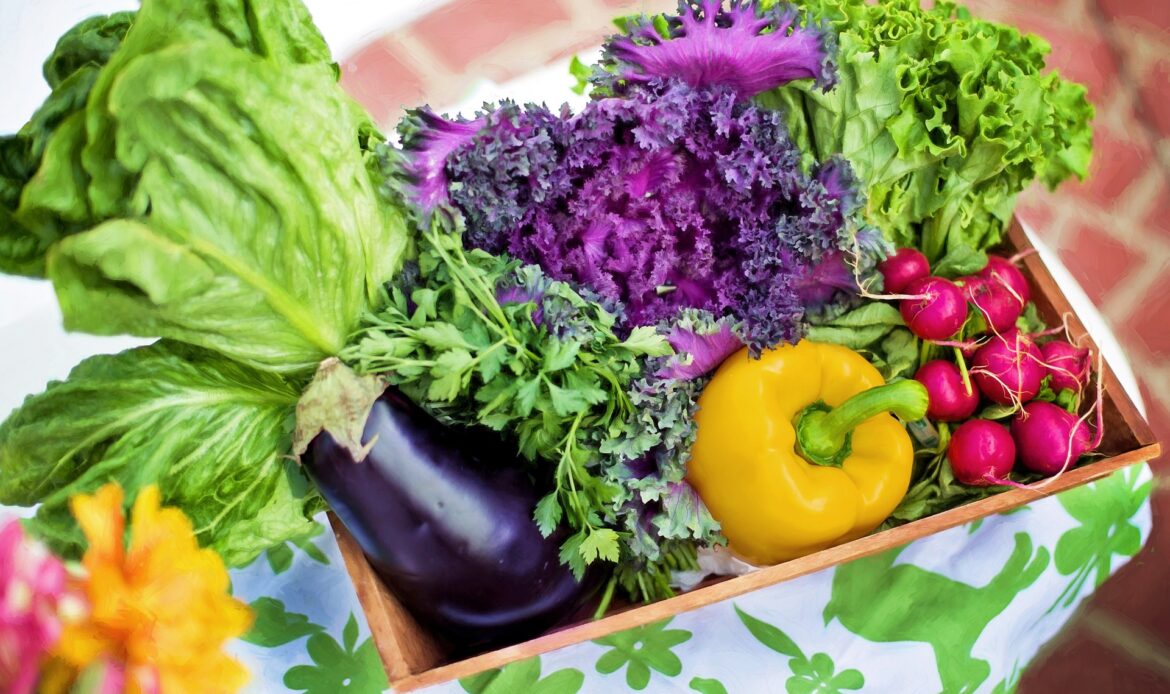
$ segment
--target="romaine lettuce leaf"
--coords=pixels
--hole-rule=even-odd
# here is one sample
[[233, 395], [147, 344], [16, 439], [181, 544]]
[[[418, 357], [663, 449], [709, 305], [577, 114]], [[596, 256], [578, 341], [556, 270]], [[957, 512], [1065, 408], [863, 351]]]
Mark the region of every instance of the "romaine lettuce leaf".
[[321, 360], [338, 352], [383, 283], [399, 269], [409, 237], [402, 202], [379, 191], [393, 175], [372, 150], [381, 139], [369, 117], [337, 84], [338, 70], [304, 6], [296, 0], [253, 2], [246, 0], [145, 0], [138, 14], [90, 20], [69, 31], [45, 66], [46, 77], [57, 88], [19, 141], [0, 141], [0, 271], [47, 275], [55, 285], [68, 330], [169, 338], [209, 348], [263, 370], [309, 377]]
[[[0, 137], [0, 272], [42, 277], [44, 270], [44, 255], [50, 245], [66, 233], [82, 228], [91, 219], [84, 190], [88, 180], [80, 165], [80, 147], [84, 140], [84, 106], [101, 68], [120, 44], [133, 18], [133, 13], [125, 12], [85, 19], [63, 35], [44, 66], [43, 72], [52, 92], [26, 125], [16, 134]], [[30, 203], [22, 210], [22, 196], [43, 199], [38, 203]]]
[[337, 89], [330, 65], [282, 65], [233, 49], [225, 38], [211, 38], [154, 52], [126, 65], [107, 103], [116, 118], [117, 163], [138, 176], [133, 199], [138, 219], [115, 219], [62, 241], [50, 251], [49, 274], [57, 290], [67, 328], [95, 333], [169, 337], [213, 349], [258, 368], [287, 373], [310, 373], [324, 357], [338, 353], [378, 286], [391, 276], [405, 250], [405, 218], [379, 198], [356, 137], [366, 115]]
[[42, 504], [32, 521], [33, 530], [58, 550], [75, 557], [83, 547], [83, 539], [67, 508], [70, 494], [92, 491], [109, 480], [118, 480], [127, 491], [128, 505], [141, 487], [157, 482], [167, 504], [179, 506], [191, 517], [200, 543], [218, 551], [229, 565], [243, 566], [271, 544], [312, 534], [312, 516], [324, 506], [299, 469], [286, 457], [298, 391], [280, 377], [251, 369], [211, 352], [164, 340], [151, 346], [91, 358], [78, 365], [65, 381], [51, 384], [44, 393], [30, 397], [0, 428], [0, 503], [21, 505]]

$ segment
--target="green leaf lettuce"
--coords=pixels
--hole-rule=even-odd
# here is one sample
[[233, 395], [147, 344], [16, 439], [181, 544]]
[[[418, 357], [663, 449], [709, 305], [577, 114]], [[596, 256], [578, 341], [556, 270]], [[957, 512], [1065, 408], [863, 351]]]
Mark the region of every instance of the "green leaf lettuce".
[[62, 382], [52, 383], [44, 393], [32, 396], [0, 428], [0, 504], [41, 505], [31, 523], [37, 534], [68, 556], [78, 556], [84, 542], [69, 513], [68, 498], [74, 493], [91, 492], [110, 480], [117, 480], [127, 492], [127, 504], [147, 484], [158, 483], [165, 504], [181, 507], [192, 520], [199, 542], [218, 551], [229, 565], [243, 566], [276, 542], [313, 535], [316, 526], [310, 518], [324, 506], [298, 467], [286, 455], [298, 392], [280, 377], [260, 372], [199, 348], [164, 341], [151, 346], [85, 360]]
[[1084, 88], [1043, 70], [1050, 47], [1040, 38], [1007, 26], [975, 19], [963, 7], [941, 0], [925, 10], [918, 0], [798, 0], [797, 5], [839, 33], [839, 84], [828, 94], [800, 81], [760, 97], [765, 104], [786, 109], [792, 137], [817, 161], [843, 153], [867, 189], [867, 217], [898, 245], [919, 247], [934, 262], [961, 242], [979, 251], [997, 243], [1011, 216], [1017, 194], [1036, 177], [1053, 187], [1070, 176], [1085, 177], [1090, 159], [1092, 106], [1086, 101]]

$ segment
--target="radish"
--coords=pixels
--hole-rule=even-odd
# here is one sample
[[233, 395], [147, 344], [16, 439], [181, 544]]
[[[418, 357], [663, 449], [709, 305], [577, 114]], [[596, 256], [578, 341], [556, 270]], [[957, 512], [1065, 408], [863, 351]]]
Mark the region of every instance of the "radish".
[[962, 483], [971, 486], [986, 486], [1010, 484], [1006, 477], [1012, 470], [1016, 456], [1016, 446], [1011, 435], [1004, 426], [988, 420], [972, 419], [959, 426], [954, 432], [948, 447], [948, 458], [955, 478]]
[[900, 294], [914, 281], [929, 276], [930, 272], [929, 262], [924, 254], [912, 248], [902, 248], [897, 250], [877, 266], [884, 279], [885, 292], [896, 294]]
[[1088, 349], [1077, 347], [1063, 340], [1055, 340], [1039, 345], [1047, 375], [1051, 377], [1050, 386], [1057, 394], [1066, 388], [1080, 395], [1089, 380], [1091, 356]]
[[1020, 305], [1021, 309], [1030, 301], [1030, 287], [1027, 280], [1021, 271], [1008, 259], [998, 256], [989, 256], [987, 265], [980, 271], [979, 275], [989, 282], [1001, 285], [1006, 289]]
[[919, 368], [914, 378], [926, 387], [929, 398], [927, 416], [932, 420], [944, 422], [957, 422], [970, 418], [979, 404], [979, 395], [969, 382], [965, 383], [959, 368], [949, 361], [940, 359], [927, 362]]
[[1004, 284], [979, 278], [976, 282], [963, 286], [968, 299], [979, 311], [988, 326], [993, 332], [1002, 333], [1013, 328], [1024, 307]]
[[916, 297], [902, 300], [900, 306], [901, 315], [912, 332], [920, 338], [931, 340], [943, 340], [951, 337], [963, 326], [967, 316], [967, 306], [962, 290], [954, 283], [946, 279], [938, 277], [925, 277], [911, 282], [906, 288], [907, 293]]
[[962, 289], [968, 301], [972, 300], [974, 294], [982, 289], [987, 283], [986, 279], [978, 275], [967, 275], [959, 278], [956, 282]]
[[1000, 405], [1020, 405], [1031, 400], [1039, 393], [1045, 372], [1042, 354], [1031, 338], [1014, 329], [999, 335], [994, 336], [976, 351], [971, 365], [970, 374], [975, 383], [988, 399]]
[[1081, 456], [1093, 447], [1088, 426], [1068, 411], [1052, 403], [1038, 401], [1027, 404], [1012, 422], [1011, 429], [1019, 454], [1019, 462], [1027, 469], [1046, 476], [1055, 475], [1073, 466]]

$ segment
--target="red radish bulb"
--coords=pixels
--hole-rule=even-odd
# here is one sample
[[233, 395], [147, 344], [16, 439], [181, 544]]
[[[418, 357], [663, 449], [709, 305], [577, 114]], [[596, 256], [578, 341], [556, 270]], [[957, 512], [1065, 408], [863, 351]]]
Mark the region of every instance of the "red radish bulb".
[[964, 286], [968, 300], [982, 315], [990, 330], [997, 333], [1001, 333], [1013, 328], [1023, 309], [1023, 305], [1016, 298], [1003, 284], [981, 278], [977, 281]]
[[988, 399], [1000, 405], [1009, 405], [1029, 402], [1039, 393], [1045, 370], [1042, 364], [1043, 358], [1039, 348], [1029, 337], [1013, 329], [991, 339], [977, 350], [972, 360], [970, 371], [971, 378]]
[[1027, 404], [1013, 420], [1011, 430], [1018, 452], [1019, 463], [1029, 470], [1047, 476], [1051, 476], [1074, 466], [1081, 455], [1089, 451], [1092, 444], [1088, 427], [1075, 416], [1057, 405], [1047, 402], [1038, 401]]
[[907, 325], [914, 334], [921, 338], [931, 340], [944, 340], [953, 336], [963, 326], [967, 316], [967, 305], [962, 290], [951, 281], [938, 277], [926, 277], [914, 281], [906, 287], [906, 293], [912, 295], [920, 295], [924, 298], [905, 299], [901, 301], [900, 312]]
[[1003, 484], [1006, 477], [1012, 470], [1016, 457], [1016, 446], [1011, 435], [1004, 426], [988, 420], [972, 419], [959, 426], [953, 434], [948, 447], [948, 458], [955, 478], [962, 483], [971, 486], [987, 486]]
[[1039, 345], [1047, 375], [1051, 377], [1050, 386], [1056, 393], [1068, 389], [1080, 394], [1090, 379], [1091, 357], [1088, 349], [1077, 347], [1063, 340], [1056, 340]]
[[986, 284], [986, 279], [978, 275], [967, 275], [959, 278], [956, 282], [962, 289], [968, 301], [971, 301], [975, 293], [981, 290]]
[[924, 254], [912, 248], [902, 248], [897, 250], [878, 265], [879, 270], [883, 276], [885, 291], [894, 294], [902, 293], [914, 281], [929, 276], [930, 272], [929, 262]]
[[1030, 300], [1031, 293], [1029, 283], [1021, 271], [1007, 259], [1002, 257], [993, 255], [988, 257], [988, 264], [980, 271], [979, 275], [990, 282], [1009, 289], [1009, 293], [1020, 304], [1021, 310]]
[[956, 422], [966, 420], [974, 414], [980, 399], [978, 390], [971, 385], [970, 391], [964, 383], [960, 370], [956, 365], [946, 360], [939, 359], [927, 362], [919, 368], [914, 378], [926, 388], [929, 398], [927, 417], [933, 420], [944, 422]]

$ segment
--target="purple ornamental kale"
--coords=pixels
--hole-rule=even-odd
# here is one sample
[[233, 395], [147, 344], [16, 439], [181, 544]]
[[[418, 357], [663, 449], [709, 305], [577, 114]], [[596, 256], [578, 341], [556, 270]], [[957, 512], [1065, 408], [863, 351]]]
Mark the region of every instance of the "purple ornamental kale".
[[406, 174], [412, 179], [411, 199], [423, 210], [428, 213], [439, 205], [448, 203], [448, 180], [445, 169], [446, 163], [451, 154], [459, 149], [484, 127], [485, 118], [449, 120], [435, 113], [427, 106], [409, 112], [397, 128], [404, 148], [410, 153], [406, 167]]
[[[442, 195], [423, 184], [446, 182], [449, 201], [468, 219], [464, 244], [536, 264], [556, 279], [571, 281], [625, 307], [626, 327], [673, 320], [681, 308], [694, 308], [734, 320], [737, 338], [758, 350], [800, 338], [806, 304], [830, 300], [837, 290], [852, 288], [835, 258], [847, 237], [845, 220], [855, 205], [846, 163], [830, 162], [809, 177], [800, 170], [801, 153], [788, 138], [782, 115], [743, 100], [750, 88], [717, 80], [702, 81], [698, 88], [681, 78], [654, 77], [627, 87], [621, 96], [593, 100], [577, 116], [506, 102], [470, 121], [430, 123], [435, 135], [414, 131], [407, 146], [421, 144], [412, 167], [424, 209], [442, 202]], [[702, 26], [708, 51], [721, 60], [733, 55], [758, 56], [761, 50], [730, 51], [712, 48], [721, 41], [743, 38], [734, 27], [749, 14], [762, 21], [747, 4], [735, 3], [727, 19], [685, 21], [686, 33], [667, 43], [699, 40]], [[749, 40], [781, 44], [806, 35], [784, 28]], [[702, 62], [703, 53], [685, 53], [692, 62]], [[770, 79], [787, 81], [791, 76], [776, 71]], [[685, 64], [670, 68], [686, 78]]]
[[728, 357], [744, 346], [741, 340], [734, 334], [731, 318], [717, 319], [704, 312], [684, 309], [670, 325], [659, 328], [665, 330], [668, 341], [675, 353], [654, 376], [660, 379], [675, 379], [687, 381], [701, 377], [714, 370]]
[[827, 90], [836, 81], [832, 57], [836, 54], [833, 33], [799, 26], [800, 14], [793, 8], [782, 3], [764, 11], [755, 0], [731, 0], [729, 9], [723, 9], [721, 0], [681, 0], [677, 16], [668, 18], [665, 38], [651, 19], [644, 16], [627, 21], [627, 34], [613, 37], [606, 46], [602, 64], [607, 69], [598, 82], [618, 92], [621, 82], [637, 85], [664, 78], [677, 78], [696, 88], [717, 86], [729, 88], [741, 99], [747, 99], [793, 80], [811, 78]]

